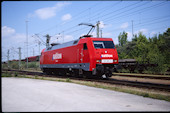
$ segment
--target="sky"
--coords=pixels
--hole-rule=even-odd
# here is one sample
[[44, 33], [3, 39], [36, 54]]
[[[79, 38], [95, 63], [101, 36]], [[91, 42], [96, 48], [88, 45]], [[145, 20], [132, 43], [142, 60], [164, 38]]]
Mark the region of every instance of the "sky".
[[[27, 55], [27, 46], [28, 48], [28, 57], [31, 56], [39, 55], [41, 50], [46, 47], [45, 43], [46, 39], [45, 35], [49, 34], [51, 36], [50, 43], [64, 43], [69, 41], [78, 39], [81, 36], [87, 34], [91, 27], [84, 25], [78, 25], [81, 23], [89, 23], [95, 25], [100, 21], [99, 28], [100, 26], [100, 37], [102, 33], [102, 38], [112, 38], [115, 44], [118, 44], [118, 35], [124, 31], [128, 33], [128, 41], [132, 41], [132, 33], [137, 35], [140, 31], [148, 38], [157, 35], [166, 31], [170, 26], [170, 1], [156, 1], [152, 1], [5, 1], [1, 2], [1, 50], [2, 54], [1, 57], [2, 61], [7, 61], [8, 51], [9, 49], [9, 60], [19, 59], [18, 48], [21, 47], [21, 58], [24, 59]], [[96, 38], [96, 28], [90, 33]], [[28, 38], [28, 44], [26, 43]]]

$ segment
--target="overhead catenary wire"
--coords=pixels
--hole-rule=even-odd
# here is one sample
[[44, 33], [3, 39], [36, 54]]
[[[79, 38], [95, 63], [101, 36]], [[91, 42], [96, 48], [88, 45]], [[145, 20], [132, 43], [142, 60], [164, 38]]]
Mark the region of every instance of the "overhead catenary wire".
[[[150, 20], [145, 23], [135, 24], [135, 26], [134, 24], [135, 28], [139, 26], [140, 27], [146, 25], [150, 26], [150, 25], [159, 23], [167, 21], [169, 21], [170, 19], [169, 20], [170, 15], [165, 15], [167, 16], [159, 17], [152, 18], [152, 20]], [[113, 29], [109, 30], [109, 31], [113, 31], [122, 30], [122, 28], [117, 28]], [[144, 19], [143, 19], [144, 21], [146, 20]], [[164, 17], [164, 18], [163, 19], [163, 17]], [[130, 28], [129, 27], [129, 29], [130, 29]]]
[[[51, 29], [57, 26], [57, 25], [54, 26], [49, 28], [43, 31], [39, 32], [39, 34], [43, 32]], [[98, 7], [96, 6], [100, 4], [98, 3], [94, 5], [91, 6], [92, 7], [93, 6], [93, 10], [95, 6], [96, 7]], [[89, 8], [87, 8], [87, 9], [82, 11], [80, 14], [81, 14], [86, 11], [88, 11]], [[69, 23], [78, 19], [75, 19], [69, 22], [63, 23], [65, 24]], [[61, 30], [65, 32], [67, 30]], [[77, 16], [78, 16], [78, 15], [77, 14]], [[61, 24], [60, 23], [60, 25], [61, 25]], [[61, 32], [60, 31], [60, 33], [61, 33]]]
[[[109, 17], [103, 19], [103, 21], [105, 21], [109, 19], [110, 20], [112, 20], [111, 16], [112, 18], [113, 16], [115, 20], [116, 17], [121, 17], [118, 15], [128, 16], [124, 14], [126, 14], [126, 12], [133, 10], [137, 8], [139, 8], [140, 5], [140, 7], [146, 4], [148, 3], [146, 2], [142, 4], [137, 4], [140, 3], [140, 2], [137, 3], [134, 5], [130, 5], [126, 7], [122, 8], [124, 9], [124, 8], [127, 10], [120, 12], [119, 12], [115, 14], [114, 12], [114, 15], [110, 15]], [[126, 8], [129, 7], [127, 8], [131, 7], [133, 8], [127, 9]], [[135, 6], [136, 5], [138, 6]], [[133, 7], [134, 6], [136, 7]], [[119, 10], [118, 9], [118, 11], [119, 11]]]
[[[63, 30], [67, 35], [66, 31], [67, 32], [72, 29], [65, 29], [67, 30]], [[138, 2], [130, 5], [135, 5], [141, 2]], [[100, 16], [104, 16], [106, 15], [102, 15]], [[139, 5], [141, 6], [140, 3]], [[123, 7], [126, 8], [128, 7]], [[118, 11], [120, 10], [115, 10]], [[94, 15], [93, 17], [95, 17]], [[82, 10], [82, 12], [83, 12], [83, 11]], [[113, 13], [113, 12], [112, 11], [112, 13]], [[77, 31], [77, 30], [76, 29], [76, 31]], [[61, 35], [61, 32], [60, 33]]]
[[[90, 7], [80, 12], [75, 15], [74, 14], [74, 18], [76, 18], [85, 12], [88, 11], [89, 8], [91, 7], [95, 8], [96, 7], [101, 3], [99, 2], [95, 4], [90, 6]], [[55, 28], [57, 26], [61, 26], [63, 23], [59, 23], [61, 24], [56, 24], [56, 25], [48, 28], [37, 33], [40, 34], [51, 29]], [[64, 23], [66, 25], [67, 24], [72, 22], [73, 21], [78, 20], [76, 19], [69, 21]], [[63, 31], [65, 31], [64, 29]]]
[[[151, 20], [147, 23], [139, 23], [141, 24], [137, 23], [139, 24], [134, 24], [133, 28], [134, 27], [135, 28], [140, 27], [145, 25], [143, 24], [147, 24], [147, 26], [149, 26], [153, 24], [159, 23], [167, 21], [169, 21], [170, 19], [167, 19], [163, 20], [159, 20], [161, 21], [157, 20], [156, 22], [153, 22], [153, 20]], [[124, 30], [122, 28], [118, 27], [120, 28], [117, 28], [109, 30], [109, 31], [113, 31], [122, 30], [120, 31]], [[124, 29], [125, 30], [130, 30], [132, 28], [126, 28], [128, 29]]]
[[[152, 8], [163, 5], [167, 2], [163, 1], [165, 2], [162, 2], [152, 6], [145, 7], [136, 11], [126, 14], [127, 15], [123, 14], [122, 16], [118, 16], [117, 14], [117, 17], [113, 16], [111, 16], [115, 18], [114, 19], [108, 18], [104, 19], [106, 23], [107, 22], [110, 20], [111, 21], [112, 21], [116, 19], [121, 18], [126, 16], [133, 15], [134, 14], [142, 11], [145, 10], [150, 11], [146, 9], [151, 8]], [[105, 20], [110, 19], [108, 21]]]
[[[129, 5], [127, 6], [135, 5], [139, 3], [140, 2]], [[153, 6], [155, 6], [159, 5], [157, 4], [155, 5]], [[140, 7], [138, 5], [135, 7]], [[131, 11], [134, 7], [130, 9]], [[139, 4], [140, 6], [142, 5], [140, 4]], [[115, 10], [118, 11], [120, 10]], [[144, 4], [146, 4], [145, 2]], [[151, 7], [150, 5], [149, 7]], [[125, 6], [124, 8], [126, 8]], [[103, 14], [102, 16], [104, 16]], [[148, 7], [147, 6], [147, 8], [148, 8]], [[135, 12], [136, 12], [136, 11], [135, 10]], [[122, 11], [122, 13], [123, 13], [123, 12]]]
[[117, 2], [119, 3], [115, 2], [113, 3], [115, 4], [111, 4], [110, 6], [110, 4], [105, 7], [100, 9], [96, 11], [94, 11], [95, 13], [96, 14], [92, 16], [92, 18], [96, 16], [100, 16], [98, 15], [101, 14], [105, 12], [105, 11], [111, 9], [109, 8], [113, 8], [113, 5], [115, 8], [115, 6], [120, 4], [122, 2], [120, 1]]
[[[159, 21], [160, 20], [155, 20], [143, 23], [144, 24], [136, 24], [135, 27], [139, 27], [138, 26], [140, 27], [146, 25], [148, 26], [152, 24], [159, 23], [167, 21], [170, 21], [170, 18], [165, 18], [163, 19]], [[157, 22], [154, 22], [155, 21]]]
[[[112, 11], [106, 14], [100, 16], [102, 17], [106, 17], [108, 15], [112, 14], [116, 12], [118, 12], [118, 14], [120, 14], [119, 11], [120, 11], [127, 8], [131, 7], [141, 2], [136, 2], [138, 3], [134, 3], [124, 7], [122, 7], [116, 10], [112, 10]], [[95, 20], [99, 17], [97, 17], [91, 20]], [[120, 4], [119, 3], [119, 5], [120, 5]], [[94, 15], [94, 17], [95, 17], [95, 16]]]

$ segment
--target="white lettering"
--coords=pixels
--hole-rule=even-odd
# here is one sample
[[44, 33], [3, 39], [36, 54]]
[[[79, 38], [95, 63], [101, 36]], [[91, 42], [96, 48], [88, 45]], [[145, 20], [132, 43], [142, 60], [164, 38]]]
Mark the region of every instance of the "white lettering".
[[53, 54], [53, 59], [62, 59], [62, 54], [60, 53], [57, 53]]
[[113, 57], [113, 55], [111, 54], [102, 54], [101, 57]]

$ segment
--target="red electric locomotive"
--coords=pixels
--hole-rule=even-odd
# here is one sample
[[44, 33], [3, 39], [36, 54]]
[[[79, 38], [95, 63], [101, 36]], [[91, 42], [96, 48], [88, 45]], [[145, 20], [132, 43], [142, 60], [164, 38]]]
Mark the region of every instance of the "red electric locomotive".
[[84, 36], [77, 40], [71, 41], [66, 43], [54, 45], [56, 44], [54, 44], [50, 47], [43, 49], [41, 53], [40, 60], [40, 67], [42, 71], [48, 74], [62, 74], [71, 73], [75, 75], [80, 75], [104, 77], [111, 77], [112, 73], [115, 69], [115, 65], [119, 64], [118, 63], [118, 56], [117, 51], [114, 45], [112, 38], [96, 38], [89, 36]]

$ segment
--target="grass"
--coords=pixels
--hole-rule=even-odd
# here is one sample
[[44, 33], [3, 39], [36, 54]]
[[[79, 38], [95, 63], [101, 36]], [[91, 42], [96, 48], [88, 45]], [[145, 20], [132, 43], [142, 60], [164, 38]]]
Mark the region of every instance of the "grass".
[[74, 83], [78, 83], [78, 84], [90, 86], [100, 88], [112, 90], [122, 92], [133, 94], [138, 95], [145, 97], [147, 97], [157, 99], [163, 100], [170, 101], [170, 94], [168, 95], [161, 94], [157, 93], [153, 93], [149, 91], [145, 91], [142, 89], [139, 90], [138, 88], [138, 90], [134, 88], [126, 87], [128, 86], [124, 87], [115, 85], [111, 85], [98, 83], [87, 83], [73, 82]]
[[112, 85], [104, 83], [94, 82], [85, 81], [73, 80], [69, 78], [54, 78], [41, 76], [35, 75], [36, 76], [25, 75], [21, 75], [17, 73], [5, 72], [6, 73], [2, 73], [1, 77], [11, 77], [28, 78], [35, 79], [46, 80], [62, 82], [74, 83], [82, 85], [84, 85], [92, 87], [100, 88], [116, 91], [128, 93], [138, 95], [145, 97], [147, 97], [157, 99], [168, 101], [170, 102], [170, 93], [168, 92], [163, 93], [159, 91], [160, 92], [154, 91], [153, 91], [145, 89], [134, 88], [125, 86], [117, 85]]
[[12, 77], [12, 74], [8, 72], [4, 72], [6, 73], [2, 73], [1, 77]]

